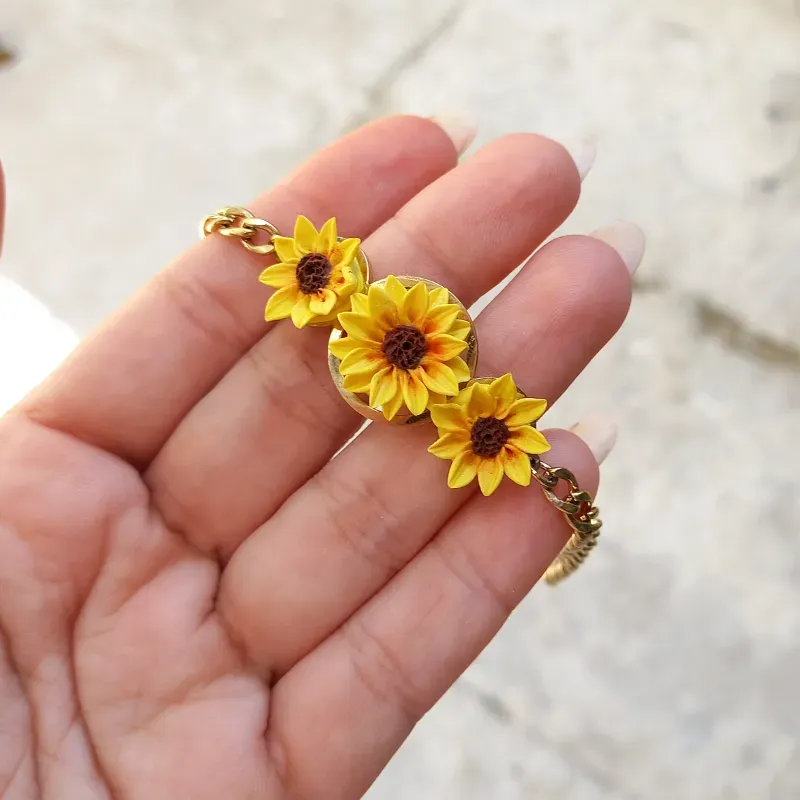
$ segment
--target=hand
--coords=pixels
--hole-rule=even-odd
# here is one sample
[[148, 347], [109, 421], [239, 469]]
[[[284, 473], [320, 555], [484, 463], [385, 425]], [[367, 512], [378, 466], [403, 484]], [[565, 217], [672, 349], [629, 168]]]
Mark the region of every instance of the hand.
[[[436, 431], [375, 424], [337, 455], [362, 422], [337, 395], [326, 366], [326, 331], [263, 323], [266, 290], [255, 280], [265, 262], [219, 236], [197, 243], [82, 344], [72, 358], [0, 423], [0, 797], [11, 798], [357, 798], [366, 790], [418, 721], [492, 638], [567, 540], [568, 528], [538, 490], [504, 483], [492, 497], [446, 487], [447, 464], [426, 453]], [[504, 278], [566, 218], [578, 199], [580, 182], [575, 163], [561, 146], [537, 135], [512, 135], [493, 142], [458, 167], [455, 142], [430, 120], [402, 116], [372, 124], [324, 150], [250, 208], [286, 231], [300, 212], [318, 222], [335, 215], [344, 234], [362, 237], [376, 273], [415, 273], [443, 282], [468, 305]], [[620, 253], [597, 237], [568, 236], [542, 247], [480, 317], [481, 375], [513, 372], [521, 386], [553, 403], [622, 323], [630, 300], [630, 274]], [[574, 433], [550, 430], [550, 462], [571, 468], [590, 492], [597, 489], [598, 467], [590, 448]]]

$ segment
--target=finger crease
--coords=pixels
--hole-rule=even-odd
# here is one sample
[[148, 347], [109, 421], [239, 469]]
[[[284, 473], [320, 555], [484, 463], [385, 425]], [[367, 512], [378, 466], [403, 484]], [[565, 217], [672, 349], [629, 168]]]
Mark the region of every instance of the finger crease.
[[[332, 382], [324, 379], [328, 377], [327, 372], [322, 376], [317, 363], [312, 362], [307, 348], [300, 346], [293, 353], [293, 370], [276, 369], [275, 364], [258, 345], [245, 353], [244, 360], [250, 367], [266, 395], [266, 407], [273, 406], [285, 417], [295, 422], [302, 428], [317, 430], [322, 424], [340, 418], [331, 412], [340, 406], [340, 399]], [[305, 398], [299, 403], [297, 397]]]
[[372, 633], [359, 617], [353, 617], [341, 630], [341, 634], [347, 644], [348, 656], [357, 680], [378, 704], [391, 707], [399, 712], [407, 728], [411, 729], [429, 708], [431, 704], [420, 702], [423, 692], [416, 687], [412, 676], [405, 666], [402, 658], [378, 635]]
[[422, 226], [411, 229], [400, 212], [392, 217], [392, 224], [403, 237], [418, 255], [415, 257], [406, 254], [403, 259], [410, 263], [415, 262], [423, 264], [425, 268], [421, 272], [428, 272], [427, 266], [432, 265], [439, 283], [461, 287], [470, 265], [462, 261], [460, 270], [455, 269], [452, 265], [452, 256], [447, 254], [436, 239]]
[[468, 549], [458, 542], [457, 538], [444, 536], [433, 540], [431, 545], [432, 551], [438, 557], [445, 568], [470, 594], [477, 596], [479, 600], [487, 601], [498, 613], [499, 620], [504, 620], [509, 616], [516, 606], [516, 602], [510, 601], [502, 591], [486, 576], [485, 571], [481, 569]]
[[175, 271], [167, 269], [155, 279], [161, 282], [169, 299], [185, 320], [207, 340], [218, 346], [221, 340], [230, 352], [228, 358], [244, 353], [252, 344], [252, 335], [242, 322], [241, 314], [231, 307], [202, 279], [185, 280]]
[[329, 511], [327, 519], [336, 537], [386, 579], [397, 573], [405, 565], [407, 560], [401, 549], [398, 553], [393, 546], [399, 526], [397, 514], [383, 502], [380, 488], [363, 479], [349, 476], [335, 464], [323, 469], [314, 479], [318, 485], [319, 494], [323, 499]]

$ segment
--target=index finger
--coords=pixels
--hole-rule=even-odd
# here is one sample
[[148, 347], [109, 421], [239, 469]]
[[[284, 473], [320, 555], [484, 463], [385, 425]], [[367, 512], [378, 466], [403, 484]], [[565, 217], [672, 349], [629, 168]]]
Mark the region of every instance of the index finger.
[[[115, 454], [141, 468], [149, 462], [186, 413], [269, 328], [264, 319], [265, 292], [256, 279], [265, 262], [221, 237], [210, 237], [190, 248], [84, 342], [66, 363], [22, 403], [20, 409], [35, 421], [75, 436]], [[416, 193], [456, 164], [457, 154], [453, 143], [440, 126], [430, 120], [408, 116], [385, 119], [360, 129], [315, 155], [286, 181], [257, 200], [251, 210], [284, 230], [290, 230], [297, 215], [302, 213], [318, 223], [335, 216], [344, 235], [365, 238]]]

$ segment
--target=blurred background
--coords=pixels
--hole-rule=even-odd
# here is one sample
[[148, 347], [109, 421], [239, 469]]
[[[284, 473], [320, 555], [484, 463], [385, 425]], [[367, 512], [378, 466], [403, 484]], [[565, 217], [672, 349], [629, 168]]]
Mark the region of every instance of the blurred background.
[[483, 655], [422, 723], [368, 796], [373, 800], [417, 798], [723, 800], [800, 798], [800, 376], [800, 2], [789, 0], [276, 0], [257, 4], [139, 0], [0, 0], [0, 151], [8, 182], [8, 224], [1, 272], [45, 305], [11, 296], [8, 279], [0, 315], [3, 386], [11, 387], [21, 366], [18, 324], [55, 342], [41, 359], [56, 359], [87, 331], [192, 240], [200, 217], [221, 205], [249, 201], [313, 150], [364, 121], [393, 112], [469, 111], [480, 121], [479, 143], [513, 130], [540, 131], [569, 143], [595, 136], [599, 153], [579, 206], [563, 231], [587, 231], [621, 217], [637, 221], [647, 232], [649, 246], [627, 324], [548, 418], [567, 425], [594, 409], [611, 412], [623, 426], [618, 446], [606, 464], [599, 502], [607, 522], [602, 545], [584, 571], [557, 590], [537, 588]]

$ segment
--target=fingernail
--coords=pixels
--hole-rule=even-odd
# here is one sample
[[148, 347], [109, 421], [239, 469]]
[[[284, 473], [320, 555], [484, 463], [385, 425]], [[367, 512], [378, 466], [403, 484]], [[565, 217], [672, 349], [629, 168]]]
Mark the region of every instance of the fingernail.
[[598, 464], [602, 464], [615, 445], [618, 433], [618, 427], [614, 420], [603, 414], [595, 413], [589, 415], [571, 428], [572, 432], [579, 436], [588, 446], [592, 452]]
[[597, 153], [597, 148], [595, 140], [590, 137], [585, 137], [581, 139], [573, 142], [572, 141], [560, 140], [561, 144], [568, 152], [574, 161], [582, 182], [590, 171], [595, 161]]
[[477, 133], [477, 122], [470, 116], [464, 113], [452, 113], [448, 112], [434, 115], [430, 119], [442, 128], [452, 141], [459, 155], [463, 154], [474, 140]]
[[620, 221], [612, 225], [596, 230], [590, 235], [603, 241], [616, 250], [632, 275], [636, 272], [641, 262], [645, 249], [645, 236], [642, 230], [632, 222]]

